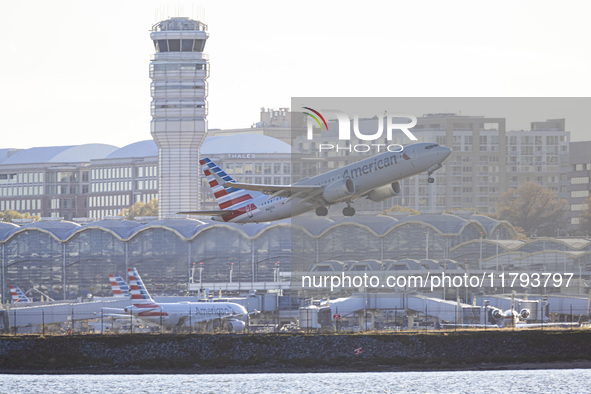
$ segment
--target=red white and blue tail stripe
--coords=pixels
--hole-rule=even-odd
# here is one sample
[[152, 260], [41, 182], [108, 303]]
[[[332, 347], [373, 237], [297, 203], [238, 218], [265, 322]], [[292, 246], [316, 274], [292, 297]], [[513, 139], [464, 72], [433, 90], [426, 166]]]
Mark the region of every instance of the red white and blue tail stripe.
[[148, 292], [140, 276], [135, 268], [128, 268], [128, 272], [130, 292], [133, 306], [138, 309], [137, 317], [148, 316], [167, 316], [168, 314], [162, 311], [162, 307], [154, 301]]
[[128, 286], [123, 279], [119, 275], [115, 274], [110, 274], [109, 277], [114, 297], [129, 297], [130, 295]]
[[237, 183], [234, 179], [224, 171], [215, 163], [207, 158], [203, 158], [200, 162], [203, 171], [207, 179], [209, 185], [221, 210], [236, 211], [222, 216], [223, 220], [227, 222], [247, 213], [258, 209], [252, 200], [261, 195], [263, 193], [250, 191], [242, 189], [234, 188], [230, 186], [223, 186], [223, 183]]
[[15, 286], [10, 286], [11, 295], [12, 297], [12, 301], [15, 303], [29, 303], [30, 301], [26, 296], [20, 289], [19, 287]]

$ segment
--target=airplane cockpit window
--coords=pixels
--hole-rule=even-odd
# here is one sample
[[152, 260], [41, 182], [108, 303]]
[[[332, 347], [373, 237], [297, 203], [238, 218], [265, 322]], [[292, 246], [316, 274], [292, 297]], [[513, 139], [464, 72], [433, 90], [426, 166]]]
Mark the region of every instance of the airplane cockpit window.
[[425, 146], [425, 149], [431, 149], [435, 147], [437, 147], [440, 145], [438, 144], [433, 144]]

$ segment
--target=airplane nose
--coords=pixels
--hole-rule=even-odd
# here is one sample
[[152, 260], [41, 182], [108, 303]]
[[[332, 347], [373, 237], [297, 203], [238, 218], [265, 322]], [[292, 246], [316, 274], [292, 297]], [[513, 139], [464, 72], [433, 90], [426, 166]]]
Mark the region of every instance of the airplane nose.
[[441, 151], [444, 161], [452, 152], [453, 151], [449, 148], [444, 146], [440, 146], [439, 149]]

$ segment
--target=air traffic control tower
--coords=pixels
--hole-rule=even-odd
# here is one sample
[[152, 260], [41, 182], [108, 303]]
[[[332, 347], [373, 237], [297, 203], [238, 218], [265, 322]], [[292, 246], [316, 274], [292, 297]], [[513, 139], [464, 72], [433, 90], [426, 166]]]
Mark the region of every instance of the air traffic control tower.
[[208, 56], [202, 53], [208, 36], [206, 24], [182, 16], [162, 21], [153, 26], [150, 36], [154, 44], [156, 52], [150, 64], [151, 92], [152, 99], [151, 108], [151, 133], [159, 149], [159, 218], [170, 216], [180, 211], [193, 211], [199, 209], [201, 199], [200, 192], [201, 176], [199, 162], [201, 145], [207, 133], [207, 79], [209, 75]]

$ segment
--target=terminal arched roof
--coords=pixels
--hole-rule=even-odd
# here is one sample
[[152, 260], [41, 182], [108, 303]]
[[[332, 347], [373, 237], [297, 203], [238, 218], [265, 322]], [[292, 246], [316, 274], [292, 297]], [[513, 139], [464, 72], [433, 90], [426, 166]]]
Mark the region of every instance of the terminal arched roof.
[[147, 223], [138, 228], [134, 232], [144, 231], [150, 228], [163, 228], [168, 229], [177, 233], [186, 239], [190, 239], [203, 228], [208, 225], [208, 222], [196, 219], [178, 218], [166, 218], [168, 219], [157, 220]]
[[383, 215], [371, 216], [358, 215], [354, 217], [345, 217], [339, 218], [334, 220], [333, 226], [337, 224], [353, 224], [365, 226], [369, 228], [377, 234], [382, 235], [388, 232], [394, 226], [399, 223], [399, 220], [392, 217]]
[[81, 227], [81, 231], [88, 229], [97, 229], [107, 231], [115, 234], [122, 239], [128, 239], [136, 232], [134, 231], [143, 225], [139, 222], [127, 220], [109, 219], [106, 219], [98, 221], [89, 223]]
[[494, 236], [494, 231], [500, 226], [504, 226], [514, 237], [516, 233], [513, 227], [509, 222], [496, 220], [490, 217], [485, 215], [477, 214], [473, 211], [453, 211], [453, 214], [467, 220], [475, 220], [479, 222], [484, 228], [488, 236]]
[[110, 159], [115, 158], [147, 157], [154, 156], [158, 156], [158, 148], [154, 140], [144, 140], [127, 145], [114, 151], [106, 157]]
[[17, 225], [12, 223], [4, 222], [0, 222], [0, 240], [6, 239], [10, 234], [20, 229], [21, 228]]
[[74, 231], [81, 227], [80, 225], [72, 222], [67, 221], [51, 220], [43, 220], [36, 222], [28, 223], [22, 226], [20, 230], [30, 229], [34, 229], [49, 233], [59, 240], [64, 240]]
[[291, 153], [291, 146], [284, 142], [275, 138], [263, 135], [250, 133], [239, 134], [226, 136], [215, 136], [206, 138], [203, 143], [200, 151], [202, 155], [234, 153], [239, 153], [243, 154], [250, 153], [283, 153], [287, 154]]
[[105, 158], [114, 151], [118, 149], [116, 146], [104, 144], [82, 144], [84, 145], [43, 147], [36, 147], [22, 150], [7, 158], [1, 163], [6, 165], [11, 164], [48, 163], [65, 163], [86, 162], [90, 160]]
[[[418, 215], [414, 215], [408, 216], [400, 220], [401, 223], [410, 222], [422, 222], [435, 228], [444, 234], [459, 234], [465, 226], [471, 222], [458, 216], [449, 214], [420, 214]], [[484, 230], [480, 224], [480, 227]]]
[[238, 224], [188, 218], [173, 218], [143, 222], [128, 220], [107, 219], [82, 225], [64, 221], [46, 220], [38, 222], [29, 223], [20, 227], [10, 224], [0, 225], [0, 242], [8, 240], [12, 234], [22, 229], [37, 229], [49, 232], [57, 239], [64, 241], [78, 233], [90, 229], [99, 229], [110, 232], [123, 240], [129, 240], [140, 232], [150, 228], [164, 228], [176, 233], [185, 240], [192, 239], [200, 233], [218, 228], [230, 229], [248, 238], [256, 238], [273, 229], [292, 226], [294, 230], [298, 229], [303, 230], [313, 237], [320, 237], [332, 230], [353, 226], [365, 228], [380, 238], [396, 230], [405, 223], [415, 223], [420, 226], [429, 226], [448, 236], [460, 235], [468, 224], [476, 225], [478, 229], [482, 228], [477, 221], [468, 221], [454, 215], [442, 214], [423, 214], [409, 216], [401, 220], [388, 216], [369, 216], [359, 215], [352, 218], [337, 218], [319, 217], [312, 215], [304, 215], [293, 219], [267, 223], [260, 223]]

